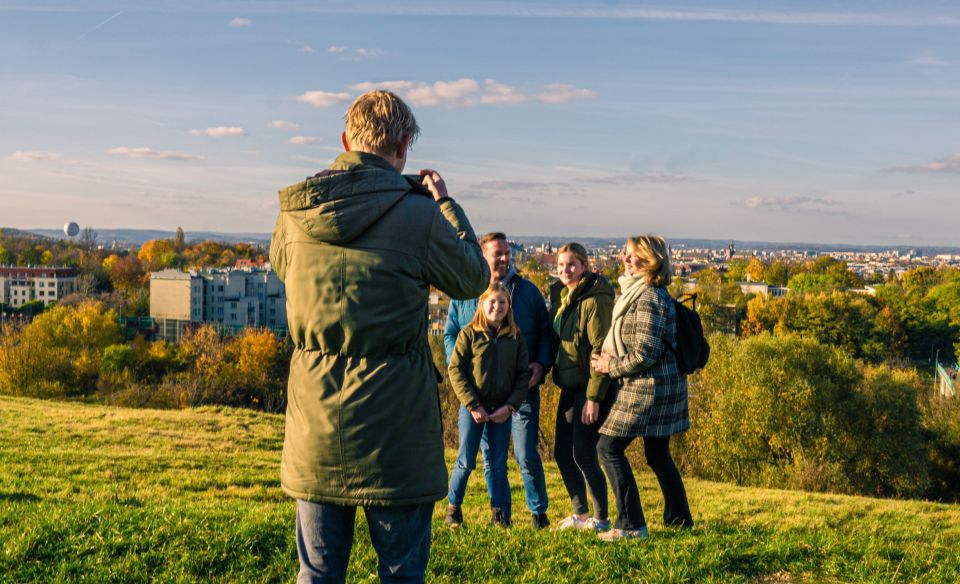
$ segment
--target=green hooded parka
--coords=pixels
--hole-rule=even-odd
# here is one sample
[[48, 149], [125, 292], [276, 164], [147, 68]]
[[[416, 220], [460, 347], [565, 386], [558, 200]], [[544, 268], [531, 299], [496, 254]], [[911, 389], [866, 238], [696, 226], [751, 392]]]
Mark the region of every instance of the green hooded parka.
[[281, 475], [282, 489], [290, 496], [312, 502], [362, 506], [406, 505], [435, 501], [446, 495], [447, 483], [437, 385], [438, 375], [427, 340], [427, 299], [430, 285], [457, 299], [475, 298], [487, 288], [490, 275], [472, 228], [461, 208], [448, 197], [436, 203], [418, 181], [406, 178], [380, 157], [358, 151], [341, 154], [328, 171], [279, 191], [280, 213], [272, 238], [270, 256], [273, 267], [285, 285], [289, 331], [295, 348], [291, 359]]

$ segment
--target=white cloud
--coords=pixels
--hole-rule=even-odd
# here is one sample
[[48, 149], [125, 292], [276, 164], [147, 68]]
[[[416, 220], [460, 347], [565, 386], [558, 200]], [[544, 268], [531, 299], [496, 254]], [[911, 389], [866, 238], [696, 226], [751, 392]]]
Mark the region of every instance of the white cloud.
[[373, 48], [354, 47], [333, 45], [333, 46], [328, 47], [327, 52], [333, 54], [339, 55], [344, 58], [351, 59], [373, 58], [382, 55], [383, 51], [381, 49]]
[[556, 83], [545, 85], [543, 91], [532, 96], [533, 100], [543, 103], [552, 104], [556, 104], [579, 100], [596, 98], [598, 94], [594, 91], [580, 88], [567, 84], [559, 84]]
[[804, 196], [772, 197], [754, 196], [740, 202], [741, 205], [749, 209], [768, 208], [791, 212], [828, 212], [828, 209], [841, 205], [838, 201], [823, 198]]
[[110, 154], [124, 156], [131, 158], [139, 158], [163, 160], [202, 160], [203, 157], [182, 152], [157, 150], [147, 147], [116, 147], [106, 151]]
[[288, 143], [296, 145], [306, 145], [318, 143], [320, 139], [316, 137], [302, 136], [294, 136], [289, 139]]
[[304, 44], [299, 50], [299, 52], [306, 53], [315, 53], [316, 49], [310, 45], [308, 44]]
[[229, 21], [229, 26], [237, 28], [238, 27], [244, 27], [252, 25], [252, 20], [242, 17], [236, 17]]
[[547, 104], [556, 104], [597, 97], [596, 92], [566, 84], [547, 84], [538, 91], [531, 92], [487, 78], [482, 84], [474, 79], [463, 78], [452, 81], [438, 81], [431, 84], [406, 80], [401, 80], [378, 82], [366, 82], [353, 85], [351, 89], [362, 92], [378, 89], [393, 91], [415, 106], [466, 107], [480, 105], [509, 105], [532, 102]]
[[521, 103], [528, 100], [528, 96], [521, 92], [515, 87], [499, 83], [492, 79], [488, 79], [484, 81], [484, 94], [480, 99], [482, 104], [512, 104]]
[[188, 134], [195, 136], [199, 136], [204, 135], [214, 137], [237, 136], [241, 136], [245, 134], [245, 130], [241, 127], [231, 127], [219, 126], [202, 129], [191, 129]]
[[470, 79], [461, 79], [449, 82], [438, 81], [430, 85], [424, 84], [411, 87], [404, 92], [411, 104], [417, 106], [447, 106], [451, 107], [467, 105], [473, 105], [476, 101], [475, 95], [479, 90], [479, 85], [477, 81]]
[[9, 159], [22, 162], [49, 161], [56, 161], [61, 160], [61, 155], [58, 153], [43, 151], [18, 151], [10, 155]]
[[272, 128], [276, 129], [289, 130], [295, 130], [301, 128], [300, 124], [283, 120], [274, 120], [269, 124]]
[[898, 172], [912, 174], [936, 174], [940, 173], [947, 174], [960, 174], [960, 154], [954, 154], [926, 164], [909, 166], [904, 166], [887, 169], [891, 172]]
[[352, 97], [349, 93], [337, 92], [313, 91], [307, 91], [294, 99], [299, 102], [308, 104], [317, 107], [328, 107], [349, 101]]

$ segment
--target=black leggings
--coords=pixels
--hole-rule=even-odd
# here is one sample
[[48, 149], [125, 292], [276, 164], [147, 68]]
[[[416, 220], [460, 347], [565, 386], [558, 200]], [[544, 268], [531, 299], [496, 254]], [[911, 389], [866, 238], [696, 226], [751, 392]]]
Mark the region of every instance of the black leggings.
[[[625, 454], [626, 449], [636, 439], [633, 437], [613, 437], [604, 435], [600, 437], [597, 450], [613, 489], [618, 513], [615, 528], [634, 530], [646, 525], [638, 490], [632, 470]], [[679, 472], [671, 456], [669, 448], [669, 437], [643, 437], [646, 461], [657, 477], [664, 499], [664, 523], [669, 526], [692, 527], [693, 523], [683, 483]]]
[[588, 513], [587, 490], [594, 506], [594, 517], [599, 520], [608, 520], [608, 504], [606, 480], [598, 460], [597, 443], [600, 436], [598, 432], [609, 411], [609, 399], [602, 401], [598, 421], [591, 425], [584, 425], [581, 421], [582, 409], [586, 402], [585, 392], [574, 393], [563, 390], [559, 399], [555, 433], [554, 456], [565, 486], [572, 503], [575, 514], [580, 515]]

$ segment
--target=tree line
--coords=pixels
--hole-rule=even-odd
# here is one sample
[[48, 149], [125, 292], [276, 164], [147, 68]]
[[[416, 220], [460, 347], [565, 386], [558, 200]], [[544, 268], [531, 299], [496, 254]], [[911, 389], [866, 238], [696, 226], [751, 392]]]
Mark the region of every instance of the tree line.
[[[960, 403], [936, 395], [929, 360], [938, 351], [942, 362], [960, 353], [960, 271], [948, 268], [917, 268], [877, 285], [875, 297], [846, 291], [855, 280], [844, 263], [822, 258], [799, 266], [784, 265], [788, 284], [800, 276], [819, 277], [826, 287], [796, 290], [781, 299], [743, 296], [737, 273], [706, 270], [692, 276], [701, 298], [700, 312], [711, 334], [712, 358], [706, 369], [691, 378], [691, 429], [675, 442], [675, 457], [688, 474], [741, 484], [872, 495], [960, 501]], [[177, 344], [128, 337], [108, 296], [55, 305], [28, 322], [8, 323], [0, 330], [0, 394], [82, 400], [137, 407], [177, 408], [216, 404], [283, 412], [291, 343], [267, 331], [250, 329], [237, 336], [222, 336], [211, 326], [196, 326]], [[149, 253], [102, 258], [103, 270], [120, 274], [120, 262], [138, 261], [142, 271], [183, 262], [188, 249], [221, 258], [225, 249], [195, 244], [178, 250], [172, 239], [148, 247]], [[541, 451], [550, 458], [558, 389], [548, 381], [542, 389]], [[456, 447], [456, 397], [444, 380], [441, 397], [447, 446]], [[441, 337], [430, 337], [435, 360], [442, 371], [446, 371]], [[522, 266], [527, 275], [550, 281], [531, 264]], [[114, 292], [125, 293], [122, 278], [116, 278]], [[641, 451], [634, 450], [634, 464], [643, 464]]]

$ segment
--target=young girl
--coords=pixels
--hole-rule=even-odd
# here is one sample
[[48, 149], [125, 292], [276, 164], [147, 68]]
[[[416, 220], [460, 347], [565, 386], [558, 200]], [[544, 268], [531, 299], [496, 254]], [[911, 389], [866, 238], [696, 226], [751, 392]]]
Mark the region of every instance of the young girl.
[[459, 441], [458, 456], [451, 473], [446, 524], [458, 528], [463, 522], [461, 507], [469, 475], [474, 470], [482, 436], [486, 430], [493, 487], [489, 490], [492, 512], [492, 524], [505, 527], [510, 525], [511, 500], [507, 476], [507, 455], [511, 431], [510, 417], [521, 405], [526, 397], [529, 374], [527, 348], [513, 317], [510, 294], [502, 283], [494, 283], [480, 296], [477, 311], [471, 323], [460, 332], [448, 368], [450, 381], [461, 404], [458, 421]]

